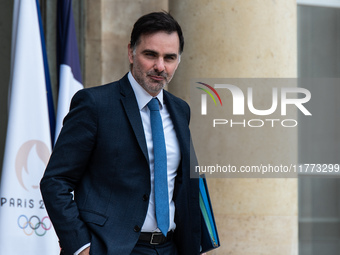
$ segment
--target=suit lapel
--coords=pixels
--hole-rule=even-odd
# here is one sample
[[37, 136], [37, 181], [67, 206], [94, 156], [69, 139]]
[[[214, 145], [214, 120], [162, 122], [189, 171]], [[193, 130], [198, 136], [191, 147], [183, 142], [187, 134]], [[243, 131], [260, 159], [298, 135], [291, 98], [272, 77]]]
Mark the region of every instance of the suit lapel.
[[184, 159], [188, 159], [189, 153], [188, 149], [189, 151], [190, 145], [189, 147], [190, 139], [190, 133], [188, 125], [188, 118], [185, 113], [183, 108], [175, 101], [167, 91], [164, 91], [164, 99], [172, 121], [173, 122], [176, 133], [180, 146], [182, 156], [182, 160]]
[[147, 148], [144, 131], [142, 122], [137, 102], [134, 93], [126, 75], [120, 80], [121, 94], [122, 96], [121, 101], [123, 105], [125, 111], [127, 115], [134, 132], [135, 135], [140, 147], [147, 161], [149, 162]]

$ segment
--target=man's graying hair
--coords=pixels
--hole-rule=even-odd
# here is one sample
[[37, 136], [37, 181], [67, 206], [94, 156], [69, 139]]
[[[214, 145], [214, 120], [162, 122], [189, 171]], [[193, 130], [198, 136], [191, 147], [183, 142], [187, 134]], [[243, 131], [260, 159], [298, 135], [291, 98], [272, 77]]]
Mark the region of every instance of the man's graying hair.
[[154, 33], [163, 31], [168, 33], [177, 32], [179, 39], [179, 54], [183, 53], [184, 43], [184, 39], [181, 28], [177, 21], [167, 12], [152, 12], [154, 13], [147, 14], [139, 18], [134, 25], [133, 29], [131, 33], [131, 41], [130, 39], [131, 48], [135, 49], [140, 42], [140, 35], [149, 35]]

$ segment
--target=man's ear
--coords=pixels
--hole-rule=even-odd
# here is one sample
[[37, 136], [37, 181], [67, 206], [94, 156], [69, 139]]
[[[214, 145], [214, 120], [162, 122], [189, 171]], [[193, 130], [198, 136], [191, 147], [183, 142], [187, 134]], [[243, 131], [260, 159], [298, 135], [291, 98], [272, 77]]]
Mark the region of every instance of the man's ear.
[[133, 64], [133, 47], [132, 49], [130, 42], [128, 45], [128, 55], [130, 64]]

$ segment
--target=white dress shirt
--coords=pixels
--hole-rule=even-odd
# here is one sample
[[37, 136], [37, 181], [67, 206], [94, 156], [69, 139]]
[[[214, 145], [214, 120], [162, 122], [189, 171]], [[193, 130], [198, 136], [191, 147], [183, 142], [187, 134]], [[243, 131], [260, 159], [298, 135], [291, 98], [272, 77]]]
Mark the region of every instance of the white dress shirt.
[[[146, 218], [141, 230], [143, 232], [161, 232], [157, 227], [157, 223], [155, 213], [154, 179], [154, 160], [153, 145], [150, 118], [150, 111], [147, 105], [153, 97], [148, 93], [139, 85], [130, 72], [129, 71], [128, 78], [134, 91], [140, 112], [144, 130], [148, 151], [150, 172], [151, 184], [151, 192], [149, 200], [149, 204]], [[163, 100], [163, 89], [157, 96], [157, 98], [160, 103], [160, 112], [162, 119], [166, 146], [167, 160], [168, 186], [169, 208], [169, 230], [173, 230], [177, 227], [174, 221], [175, 209], [175, 205], [173, 199], [173, 195], [175, 182], [175, 178], [177, 174], [177, 169], [180, 162], [180, 149], [179, 144], [170, 115]]]

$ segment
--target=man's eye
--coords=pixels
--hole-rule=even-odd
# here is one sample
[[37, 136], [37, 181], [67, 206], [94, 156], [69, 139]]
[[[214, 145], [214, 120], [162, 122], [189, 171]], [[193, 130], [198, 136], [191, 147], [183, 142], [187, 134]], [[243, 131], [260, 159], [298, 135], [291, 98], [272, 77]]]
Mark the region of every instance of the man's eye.
[[153, 53], [146, 53], [144, 54], [148, 57], [154, 57], [157, 56]]
[[176, 60], [176, 57], [174, 56], [168, 56], [164, 58], [168, 61], [172, 61]]

